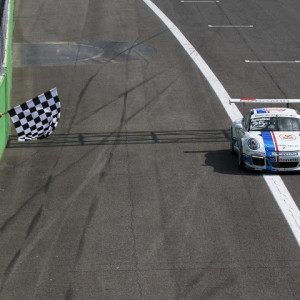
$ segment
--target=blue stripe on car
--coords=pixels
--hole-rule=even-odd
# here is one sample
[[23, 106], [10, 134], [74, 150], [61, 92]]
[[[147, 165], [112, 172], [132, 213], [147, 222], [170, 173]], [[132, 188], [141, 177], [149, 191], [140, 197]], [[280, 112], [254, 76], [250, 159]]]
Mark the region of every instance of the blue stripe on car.
[[275, 150], [275, 145], [273, 140], [272, 135], [270, 131], [261, 131], [262, 136], [264, 143], [266, 152], [266, 155], [271, 155], [271, 153], [267, 153], [268, 152], [274, 152]]
[[264, 142], [266, 154], [266, 160], [270, 163], [267, 163], [266, 168], [271, 171], [275, 171], [276, 169], [271, 166], [271, 162], [274, 161], [275, 158], [272, 152], [273, 152], [277, 151], [275, 149], [274, 139], [273, 141], [272, 135], [270, 131], [261, 131], [261, 134]]

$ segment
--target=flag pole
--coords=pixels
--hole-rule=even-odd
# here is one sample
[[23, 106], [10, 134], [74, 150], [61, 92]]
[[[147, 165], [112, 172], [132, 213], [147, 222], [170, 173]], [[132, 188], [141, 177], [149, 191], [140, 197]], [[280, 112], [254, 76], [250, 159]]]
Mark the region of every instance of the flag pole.
[[0, 118], [4, 115], [8, 113], [8, 110], [7, 112], [1, 113], [0, 114]]

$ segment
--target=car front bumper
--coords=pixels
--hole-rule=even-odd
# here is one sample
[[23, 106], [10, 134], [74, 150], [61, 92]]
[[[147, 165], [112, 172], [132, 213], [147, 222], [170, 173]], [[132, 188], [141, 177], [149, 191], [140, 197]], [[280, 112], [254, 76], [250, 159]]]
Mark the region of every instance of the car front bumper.
[[287, 172], [300, 171], [300, 156], [297, 154], [296, 156], [282, 157], [278, 155], [263, 156], [243, 154], [243, 160], [246, 168], [256, 170], [265, 170], [273, 172]]

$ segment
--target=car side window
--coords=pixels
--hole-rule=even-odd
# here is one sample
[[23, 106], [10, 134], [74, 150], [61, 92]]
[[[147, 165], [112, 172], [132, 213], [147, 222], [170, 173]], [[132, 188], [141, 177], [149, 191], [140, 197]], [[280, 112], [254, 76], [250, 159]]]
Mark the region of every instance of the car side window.
[[244, 123], [245, 128], [248, 132], [249, 130], [249, 125], [251, 113], [249, 112], [246, 116], [244, 120], [245, 120]]

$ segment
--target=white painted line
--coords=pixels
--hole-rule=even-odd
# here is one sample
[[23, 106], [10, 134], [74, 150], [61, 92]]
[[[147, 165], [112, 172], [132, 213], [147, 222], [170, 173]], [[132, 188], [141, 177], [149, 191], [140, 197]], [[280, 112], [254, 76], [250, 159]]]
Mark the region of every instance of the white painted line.
[[213, 28], [252, 28], [255, 26], [251, 25], [208, 25], [208, 27]]
[[197, 51], [185, 37], [181, 32], [169, 18], [150, 0], [143, 0], [153, 11], [165, 24], [169, 29], [182, 46], [198, 67], [208, 81], [211, 86], [217, 95], [229, 116], [231, 120], [235, 120], [242, 117], [242, 116], [236, 105], [228, 103], [230, 98], [231, 98], [221, 83]]
[[[242, 115], [235, 104], [230, 104], [229, 101], [230, 97], [229, 95], [221, 83], [197, 51], [185, 37], [182, 33], [168, 17], [150, 0], [142, 0], [165, 24], [176, 38], [198, 67], [211, 86], [232, 121], [242, 117]], [[300, 248], [300, 212], [284, 183], [279, 175], [264, 175], [263, 177], [288, 223]]]
[[262, 175], [270, 188], [271, 191], [287, 221], [300, 247], [300, 241], [299, 237], [300, 229], [300, 212], [297, 206], [293, 200], [289, 192], [284, 183], [279, 175]]
[[300, 61], [299, 60], [289, 61], [255, 61], [245, 60], [245, 63], [300, 63]]

